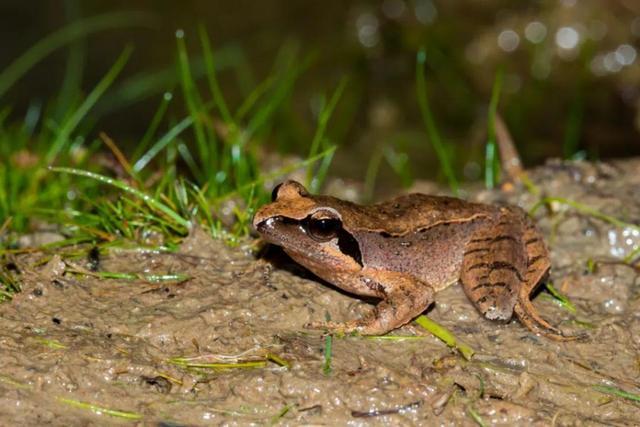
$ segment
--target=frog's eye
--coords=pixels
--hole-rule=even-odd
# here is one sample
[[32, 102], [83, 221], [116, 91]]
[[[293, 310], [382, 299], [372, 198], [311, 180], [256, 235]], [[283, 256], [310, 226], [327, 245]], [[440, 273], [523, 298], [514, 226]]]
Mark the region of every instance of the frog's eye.
[[317, 241], [322, 242], [330, 240], [336, 237], [342, 226], [340, 219], [326, 214], [327, 213], [317, 213], [307, 218], [305, 222], [305, 228], [310, 237]]

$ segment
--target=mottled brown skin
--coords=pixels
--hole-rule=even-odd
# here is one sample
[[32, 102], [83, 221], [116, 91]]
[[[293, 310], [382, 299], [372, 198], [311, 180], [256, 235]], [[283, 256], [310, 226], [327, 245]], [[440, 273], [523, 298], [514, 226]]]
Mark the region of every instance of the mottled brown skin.
[[253, 226], [268, 242], [281, 246], [293, 259], [320, 277], [348, 292], [382, 299], [371, 314], [365, 318], [344, 323], [314, 322], [309, 327], [368, 335], [383, 334], [408, 322], [423, 312], [434, 300], [435, 293], [460, 280], [466, 294], [478, 310], [488, 319], [507, 321], [515, 314], [525, 326], [534, 332], [556, 340], [572, 339], [540, 317], [530, 301], [530, 295], [549, 270], [550, 262], [542, 237], [524, 211], [516, 207], [501, 207], [467, 202], [456, 198], [411, 194], [372, 206], [363, 206], [328, 196], [310, 195], [302, 185], [294, 181], [286, 181], [274, 189], [273, 202], [262, 207], [254, 217]]

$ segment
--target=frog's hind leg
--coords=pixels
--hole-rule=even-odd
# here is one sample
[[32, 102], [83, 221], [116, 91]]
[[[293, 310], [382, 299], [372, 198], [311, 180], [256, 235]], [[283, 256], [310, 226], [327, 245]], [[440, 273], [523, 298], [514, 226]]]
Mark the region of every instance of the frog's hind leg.
[[517, 216], [512, 216], [508, 210], [504, 207], [501, 221], [491, 226], [483, 227], [474, 233], [466, 247], [462, 263], [461, 280], [465, 293], [480, 312], [488, 319], [507, 321], [511, 319], [519, 292], [525, 282], [526, 266], [526, 257], [522, 240], [522, 228], [521, 219]]
[[578, 336], [571, 336], [565, 335], [557, 328], [553, 326], [540, 316], [530, 300], [530, 295], [545, 278], [548, 274], [550, 267], [550, 263], [548, 251], [540, 234], [537, 230], [531, 218], [525, 217], [525, 224], [523, 238], [527, 254], [529, 254], [527, 262], [527, 270], [525, 276], [525, 282], [520, 289], [517, 302], [514, 308], [515, 313], [521, 322], [532, 331], [551, 339], [562, 341], [573, 340], [579, 338]]

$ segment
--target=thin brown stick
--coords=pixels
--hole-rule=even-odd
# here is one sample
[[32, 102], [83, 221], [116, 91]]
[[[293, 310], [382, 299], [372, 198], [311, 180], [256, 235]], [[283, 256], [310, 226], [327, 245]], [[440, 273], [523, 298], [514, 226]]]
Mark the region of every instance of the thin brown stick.
[[495, 119], [495, 125], [496, 141], [498, 145], [502, 167], [509, 180], [514, 181], [518, 181], [523, 172], [523, 168], [521, 160], [510, 133], [504, 121], [499, 113], [497, 113]]
[[130, 164], [122, 152], [117, 146], [113, 140], [104, 132], [100, 132], [99, 137], [112, 152], [117, 160], [127, 173], [128, 175], [133, 176], [133, 170]]

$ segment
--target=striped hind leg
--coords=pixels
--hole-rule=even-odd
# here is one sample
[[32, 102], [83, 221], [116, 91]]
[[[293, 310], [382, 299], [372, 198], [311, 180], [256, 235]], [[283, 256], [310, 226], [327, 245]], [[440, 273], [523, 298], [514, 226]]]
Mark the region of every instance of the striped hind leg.
[[510, 211], [505, 208], [501, 220], [495, 224], [491, 224], [476, 231], [465, 248], [461, 274], [461, 280], [465, 293], [479, 311], [488, 319], [508, 321], [511, 317], [520, 291], [525, 282], [526, 264], [526, 257], [522, 240], [522, 229], [521, 218], [510, 215]]

